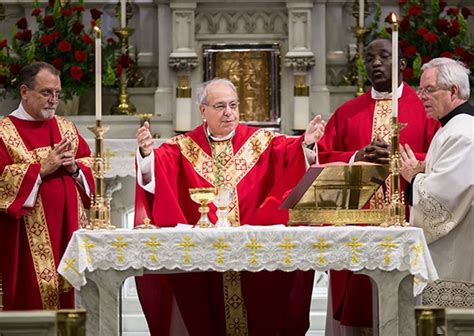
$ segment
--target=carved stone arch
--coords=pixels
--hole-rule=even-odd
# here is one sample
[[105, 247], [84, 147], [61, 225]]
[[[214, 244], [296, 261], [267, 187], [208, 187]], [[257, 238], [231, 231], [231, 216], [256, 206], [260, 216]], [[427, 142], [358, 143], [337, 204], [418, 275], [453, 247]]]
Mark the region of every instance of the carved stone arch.
[[269, 28], [268, 32], [272, 32], [276, 28], [276, 24], [278, 20], [281, 20], [283, 30], [286, 34], [288, 31], [288, 18], [287, 13], [281, 11], [277, 11], [275, 12], [271, 12], [269, 22], [271, 23], [271, 27], [270, 25]]
[[206, 13], [206, 21], [208, 22], [207, 29], [211, 34], [217, 34], [218, 30], [219, 32], [220, 13]]
[[244, 22], [244, 28], [246, 32], [250, 34], [255, 32], [256, 28], [256, 20], [255, 18], [257, 14], [249, 12], [242, 12], [241, 15], [241, 17]]
[[223, 21], [224, 20], [225, 20], [226, 26], [226, 33], [230, 33], [231, 34], [236, 33], [237, 29], [238, 29], [238, 25], [237, 23], [239, 15], [239, 12], [229, 11], [227, 12], [223, 12], [221, 13]]

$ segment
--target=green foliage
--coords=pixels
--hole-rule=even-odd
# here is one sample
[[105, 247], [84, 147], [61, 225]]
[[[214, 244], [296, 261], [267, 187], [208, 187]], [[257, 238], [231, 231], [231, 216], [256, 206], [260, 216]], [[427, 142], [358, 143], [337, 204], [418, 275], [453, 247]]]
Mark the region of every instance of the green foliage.
[[[82, 16], [85, 9], [82, 0], [75, 2], [71, 1], [50, 0], [43, 9], [36, 0], [30, 16], [35, 17], [38, 29], [33, 32], [28, 26], [26, 18], [18, 20], [14, 29], [10, 45], [6, 45], [7, 40], [0, 40], [0, 87], [3, 86], [8, 93], [17, 94], [17, 89], [15, 83], [17, 74], [23, 66], [34, 61], [43, 61], [54, 65], [61, 73], [62, 90], [65, 95], [65, 99], [69, 99], [74, 95], [82, 95], [93, 88], [95, 77], [95, 33], [92, 28], [100, 25], [101, 11], [94, 8], [90, 10], [92, 20], [85, 26]], [[114, 71], [107, 64], [113, 58], [118, 47], [117, 43], [108, 41], [102, 49], [104, 63], [107, 71]], [[102, 77], [107, 79], [106, 84], [111, 85], [115, 84], [110, 79], [112, 75]]]

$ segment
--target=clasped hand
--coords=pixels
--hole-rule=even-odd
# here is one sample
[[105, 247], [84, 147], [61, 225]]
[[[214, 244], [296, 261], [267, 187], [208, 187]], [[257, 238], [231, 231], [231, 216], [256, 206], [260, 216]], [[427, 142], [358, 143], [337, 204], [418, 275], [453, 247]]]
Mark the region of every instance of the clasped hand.
[[381, 164], [389, 164], [389, 155], [390, 153], [388, 144], [379, 138], [377, 138], [356, 153], [355, 161], [363, 161]]
[[67, 172], [71, 174], [77, 170], [77, 165], [73, 154], [71, 150], [71, 143], [67, 139], [63, 138], [58, 144], [56, 144], [47, 157], [40, 161], [41, 166], [40, 171], [40, 176], [42, 177], [46, 176], [55, 172], [59, 167], [64, 166]]

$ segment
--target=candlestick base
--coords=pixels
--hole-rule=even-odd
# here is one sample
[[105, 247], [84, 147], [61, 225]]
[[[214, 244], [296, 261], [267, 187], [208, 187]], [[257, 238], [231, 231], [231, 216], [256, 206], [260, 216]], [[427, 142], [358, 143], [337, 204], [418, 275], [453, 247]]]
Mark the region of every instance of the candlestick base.
[[89, 127], [89, 129], [95, 136], [95, 154], [93, 157], [93, 167], [92, 167], [95, 183], [95, 194], [91, 194], [91, 202], [90, 217], [89, 224], [84, 229], [92, 230], [103, 229], [116, 229], [110, 222], [110, 211], [111, 207], [110, 205], [111, 199], [110, 195], [105, 195], [104, 181], [105, 179], [105, 160], [103, 148], [103, 136], [108, 131], [109, 127], [102, 126], [101, 120], [96, 120], [96, 125], [93, 127]]
[[122, 95], [124, 94], [119, 94], [119, 101], [117, 105], [113, 106], [111, 110], [111, 114], [116, 115], [135, 115], [136, 113], [136, 108], [128, 99], [128, 94]]
[[390, 180], [391, 184], [390, 189], [390, 194], [386, 196], [389, 200], [387, 207], [387, 217], [385, 222], [380, 225], [383, 227], [406, 227], [408, 224], [405, 219], [405, 211], [404, 194], [401, 190], [400, 183], [400, 169], [401, 163], [399, 147], [399, 137], [400, 129], [404, 126], [398, 123], [398, 117], [395, 116], [391, 118], [391, 126], [392, 134], [391, 138], [390, 165], [390, 173], [391, 171]]

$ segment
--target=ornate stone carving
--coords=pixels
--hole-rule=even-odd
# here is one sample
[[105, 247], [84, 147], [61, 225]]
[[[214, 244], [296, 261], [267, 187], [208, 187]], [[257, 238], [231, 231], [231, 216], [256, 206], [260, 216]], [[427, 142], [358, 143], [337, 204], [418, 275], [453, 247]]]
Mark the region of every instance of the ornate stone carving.
[[197, 57], [170, 57], [168, 63], [168, 64], [174, 71], [179, 72], [183, 72], [188, 73], [198, 66], [198, 61]]
[[204, 9], [196, 11], [196, 16], [195, 20], [196, 24], [195, 30], [196, 34], [209, 34], [213, 35], [220, 34], [283, 34], [287, 35], [287, 14], [285, 9], [278, 8], [270, 10], [241, 11], [237, 10], [229, 10], [213, 11]]
[[313, 56], [286, 56], [285, 59], [285, 66], [287, 67], [291, 67], [296, 72], [300, 72], [305, 73], [309, 71], [315, 64], [315, 57]]
[[193, 27], [194, 23], [194, 10], [173, 10], [173, 48], [175, 51], [180, 50], [193, 50], [194, 38], [194, 31]]

